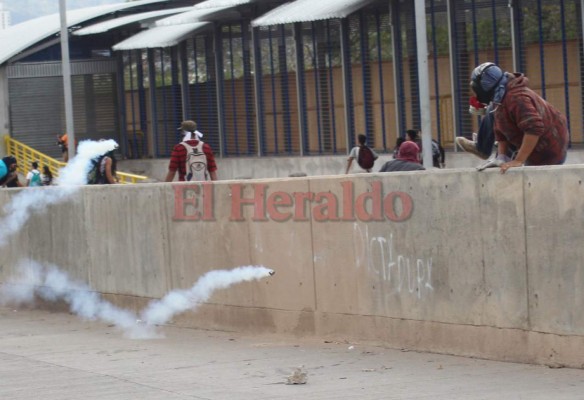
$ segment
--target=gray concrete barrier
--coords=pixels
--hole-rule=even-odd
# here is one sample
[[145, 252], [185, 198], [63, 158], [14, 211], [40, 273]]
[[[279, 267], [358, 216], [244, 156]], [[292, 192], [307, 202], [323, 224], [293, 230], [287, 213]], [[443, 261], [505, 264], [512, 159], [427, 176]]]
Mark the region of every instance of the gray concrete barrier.
[[[186, 183], [102, 186], [85, 187], [70, 199], [35, 214], [3, 250], [0, 279], [6, 282], [20, 257], [29, 257], [56, 265], [121, 306], [136, 309], [176, 288], [189, 288], [204, 272], [246, 265], [264, 265], [277, 271], [275, 277], [218, 291], [195, 312], [182, 313], [171, 322], [176, 325], [212, 329], [270, 332], [378, 342], [391, 347], [513, 361], [582, 368], [584, 356], [584, 317], [580, 311], [583, 300], [584, 251], [581, 245], [584, 216], [583, 166], [513, 169], [503, 176], [496, 169], [480, 172], [470, 169], [255, 180], [225, 181], [200, 185]], [[7, 203], [18, 190], [0, 191], [0, 201]]]

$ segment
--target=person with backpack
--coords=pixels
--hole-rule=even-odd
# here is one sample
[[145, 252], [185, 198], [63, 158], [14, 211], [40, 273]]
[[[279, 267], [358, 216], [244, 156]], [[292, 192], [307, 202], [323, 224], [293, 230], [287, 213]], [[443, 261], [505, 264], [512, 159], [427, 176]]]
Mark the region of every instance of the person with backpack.
[[91, 167], [87, 176], [87, 183], [91, 185], [96, 184], [115, 184], [119, 183], [117, 175], [117, 162], [113, 150], [92, 160]]
[[362, 172], [371, 172], [375, 161], [379, 156], [375, 151], [366, 145], [366, 136], [363, 134], [358, 134], [358, 141], [359, 145], [352, 148], [350, 152], [349, 157], [347, 161], [346, 174], [348, 174], [351, 168], [353, 160], [357, 160], [357, 165], [361, 168]]
[[38, 162], [34, 160], [31, 164], [32, 168], [28, 173], [26, 177], [26, 186], [31, 187], [35, 187], [42, 186], [42, 177], [40, 172], [38, 169]]
[[187, 120], [182, 122], [179, 128], [183, 135], [183, 141], [175, 145], [171, 153], [167, 176], [166, 175], [165, 182], [172, 182], [177, 172], [179, 181], [206, 181], [210, 180], [214, 181], [218, 179], [217, 174], [217, 167], [212, 149], [209, 144], [201, 140], [202, 134], [198, 133], [196, 121]]

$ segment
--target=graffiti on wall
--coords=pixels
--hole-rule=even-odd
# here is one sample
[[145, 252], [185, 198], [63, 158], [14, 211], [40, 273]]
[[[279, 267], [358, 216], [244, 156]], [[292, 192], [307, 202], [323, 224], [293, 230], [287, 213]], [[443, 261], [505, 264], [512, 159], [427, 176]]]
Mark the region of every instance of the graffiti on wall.
[[392, 289], [391, 293], [396, 295], [411, 294], [420, 299], [435, 290], [432, 284], [432, 258], [422, 258], [402, 253], [396, 250], [393, 233], [389, 233], [383, 236], [374, 236], [369, 234], [369, 226], [356, 223], [353, 226], [353, 241], [355, 248], [355, 265], [359, 268], [366, 268], [367, 272], [375, 276]]

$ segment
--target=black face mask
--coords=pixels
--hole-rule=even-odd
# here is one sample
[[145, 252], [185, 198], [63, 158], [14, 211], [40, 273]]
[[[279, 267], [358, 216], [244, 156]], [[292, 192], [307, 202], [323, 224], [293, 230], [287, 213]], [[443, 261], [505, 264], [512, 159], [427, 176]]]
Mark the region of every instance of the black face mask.
[[491, 91], [486, 91], [481, 87], [480, 83], [474, 81], [471, 83], [471, 87], [477, 98], [479, 102], [480, 102], [484, 104], [489, 104], [491, 101], [494, 95], [494, 89], [490, 90]]
[[471, 87], [477, 98], [479, 102], [485, 104], [489, 104], [493, 99], [495, 91], [504, 76], [502, 75], [489, 91], [483, 89], [481, 84], [482, 78], [486, 70], [496, 65], [492, 64], [486, 67], [476, 78], [471, 81]]

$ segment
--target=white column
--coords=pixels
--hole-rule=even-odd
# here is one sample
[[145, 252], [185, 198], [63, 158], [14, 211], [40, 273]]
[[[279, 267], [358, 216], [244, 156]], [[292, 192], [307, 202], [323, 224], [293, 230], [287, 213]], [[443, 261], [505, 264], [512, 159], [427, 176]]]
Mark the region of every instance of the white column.
[[415, 19], [417, 43], [418, 72], [420, 109], [422, 137], [423, 157], [423, 166], [427, 169], [433, 168], [432, 149], [432, 142], [430, 101], [429, 78], [427, 40], [426, 18], [425, 7], [425, 0], [415, 0]]
[[66, 124], [66, 130], [68, 137], [68, 147], [69, 159], [72, 159], [75, 155], [75, 138], [73, 112], [72, 99], [71, 68], [70, 64], [68, 30], [66, 14], [66, 0], [59, 0], [60, 17], [61, 27], [61, 41], [62, 63], [62, 72], [64, 93]]

